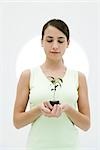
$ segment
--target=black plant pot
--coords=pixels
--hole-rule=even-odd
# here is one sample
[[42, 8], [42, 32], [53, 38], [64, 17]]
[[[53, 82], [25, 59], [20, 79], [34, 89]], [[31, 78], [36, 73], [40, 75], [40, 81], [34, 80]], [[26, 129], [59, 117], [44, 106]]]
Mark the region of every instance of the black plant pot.
[[59, 100], [55, 100], [57, 101], [49, 101], [52, 106], [54, 106], [56, 104], [60, 104]]

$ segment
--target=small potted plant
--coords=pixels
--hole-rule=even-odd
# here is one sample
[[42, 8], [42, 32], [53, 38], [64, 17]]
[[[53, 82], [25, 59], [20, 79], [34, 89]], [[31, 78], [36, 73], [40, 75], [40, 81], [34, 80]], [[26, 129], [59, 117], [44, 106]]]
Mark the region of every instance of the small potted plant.
[[52, 106], [54, 106], [54, 104], [60, 104], [59, 100], [56, 100], [56, 93], [57, 87], [59, 87], [60, 86], [61, 87], [62, 82], [63, 84], [63, 80], [60, 78], [55, 79], [55, 78], [51, 76], [50, 79], [51, 77], [51, 83], [53, 84], [53, 88], [51, 88], [51, 91], [53, 91], [53, 100], [49, 101]]

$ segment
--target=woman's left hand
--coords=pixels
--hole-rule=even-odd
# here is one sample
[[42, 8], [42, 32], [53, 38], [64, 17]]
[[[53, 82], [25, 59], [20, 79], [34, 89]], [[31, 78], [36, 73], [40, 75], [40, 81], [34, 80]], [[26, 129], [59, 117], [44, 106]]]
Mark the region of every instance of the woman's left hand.
[[51, 117], [59, 117], [61, 115], [62, 111], [61, 105], [59, 104], [55, 104], [53, 107], [53, 108], [50, 113]]

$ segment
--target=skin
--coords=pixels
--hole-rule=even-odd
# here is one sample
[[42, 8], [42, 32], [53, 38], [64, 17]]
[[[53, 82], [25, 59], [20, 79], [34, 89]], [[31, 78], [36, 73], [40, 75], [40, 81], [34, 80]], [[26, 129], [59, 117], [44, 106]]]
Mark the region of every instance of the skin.
[[[87, 131], [90, 127], [90, 112], [88, 96], [88, 92], [86, 80], [85, 76], [81, 73], [79, 71], [79, 88], [78, 90], [79, 96], [77, 104], [78, 106], [78, 111], [77, 111], [66, 103], [61, 103], [63, 104], [57, 105], [55, 103], [54, 107], [50, 104], [48, 100], [45, 100], [40, 104], [33, 107], [32, 110], [26, 111], [27, 103], [28, 105], [29, 91], [30, 71], [31, 70], [25, 70], [21, 75], [17, 86], [16, 99], [14, 107], [13, 121], [16, 128], [20, 128], [25, 126], [31, 123], [37, 119], [42, 115], [46, 116], [47, 117], [60, 117], [60, 116], [63, 112], [70, 118], [73, 123], [81, 129], [85, 131]], [[42, 69], [46, 76], [51, 75], [55, 77], [55, 78], [59, 76], [63, 77], [65, 69], [64, 62], [63, 64], [62, 57], [67, 47], [68, 47], [69, 43], [69, 42], [64, 34], [56, 28], [52, 26], [50, 26], [46, 28], [43, 40], [41, 40], [41, 44], [44, 49], [44, 51], [46, 55], [46, 59], [44, 63], [44, 64], [41, 65], [41, 69]]]

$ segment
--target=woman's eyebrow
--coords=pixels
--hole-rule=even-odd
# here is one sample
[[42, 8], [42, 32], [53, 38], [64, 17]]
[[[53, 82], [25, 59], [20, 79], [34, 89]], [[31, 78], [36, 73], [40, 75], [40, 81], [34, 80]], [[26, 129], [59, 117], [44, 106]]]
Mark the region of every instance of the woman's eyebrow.
[[54, 38], [52, 36], [48, 36], [45, 38]]
[[[46, 38], [50, 38], [50, 39], [54, 37], [50, 36], [46, 36]], [[65, 37], [58, 37], [58, 39], [65, 39]]]
[[58, 37], [58, 39], [65, 39], [65, 37]]

